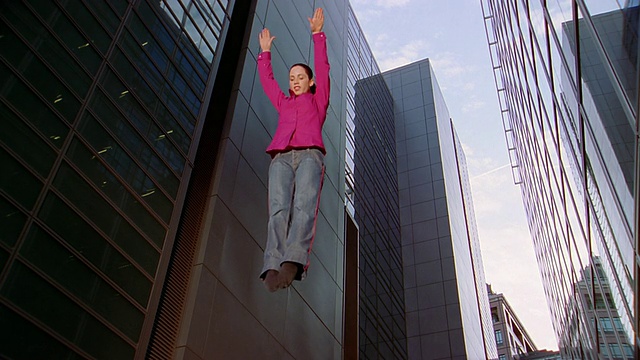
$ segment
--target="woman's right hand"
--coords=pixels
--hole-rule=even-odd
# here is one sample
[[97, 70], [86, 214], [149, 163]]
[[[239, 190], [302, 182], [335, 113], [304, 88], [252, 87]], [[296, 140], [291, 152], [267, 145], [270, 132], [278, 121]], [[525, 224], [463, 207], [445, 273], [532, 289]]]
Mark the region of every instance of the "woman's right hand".
[[275, 38], [275, 36], [271, 36], [270, 31], [266, 28], [265, 28], [260, 32], [259, 37], [259, 41], [262, 52], [271, 51], [271, 47], [272, 43]]

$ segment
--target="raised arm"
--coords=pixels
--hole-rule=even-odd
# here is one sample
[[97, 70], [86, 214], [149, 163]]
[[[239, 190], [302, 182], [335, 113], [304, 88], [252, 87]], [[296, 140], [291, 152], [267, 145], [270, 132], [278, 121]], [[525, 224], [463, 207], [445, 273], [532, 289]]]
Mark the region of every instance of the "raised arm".
[[265, 93], [279, 113], [280, 103], [285, 96], [274, 77], [271, 61], [271, 47], [275, 36], [271, 35], [269, 30], [266, 28], [261, 31], [259, 35], [259, 39], [261, 50], [262, 50], [257, 59], [258, 65], [258, 70], [261, 84]]
[[330, 67], [327, 54], [326, 37], [325, 33], [322, 32], [324, 23], [324, 16], [322, 8], [316, 9], [312, 18], [308, 18], [313, 38], [314, 46], [314, 58], [316, 93], [316, 102], [319, 108], [326, 114], [329, 102], [330, 92], [330, 79], [329, 75]]

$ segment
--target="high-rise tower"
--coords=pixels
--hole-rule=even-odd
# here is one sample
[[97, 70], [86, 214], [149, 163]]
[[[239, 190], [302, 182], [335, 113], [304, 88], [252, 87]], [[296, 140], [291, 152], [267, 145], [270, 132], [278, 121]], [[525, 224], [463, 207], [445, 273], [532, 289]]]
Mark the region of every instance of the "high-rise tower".
[[394, 99], [395, 126], [401, 233], [409, 358], [413, 359], [463, 357], [468, 359], [497, 358], [485, 279], [465, 156], [429, 60], [426, 59], [382, 73]]
[[638, 174], [638, 6], [638, 1], [614, 2], [591, 1], [527, 2], [482, 0], [488, 40], [515, 182], [520, 185], [541, 275], [561, 354], [565, 357], [587, 359], [631, 359], [638, 356], [631, 345], [638, 342]]

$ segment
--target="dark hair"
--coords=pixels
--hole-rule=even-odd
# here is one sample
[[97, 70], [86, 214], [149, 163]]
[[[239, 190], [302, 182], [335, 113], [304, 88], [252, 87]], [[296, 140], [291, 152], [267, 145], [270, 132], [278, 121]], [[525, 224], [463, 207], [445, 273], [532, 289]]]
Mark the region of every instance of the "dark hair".
[[[311, 68], [306, 64], [302, 63], [296, 63], [290, 67], [290, 72], [293, 67], [299, 66], [302, 67], [305, 71], [309, 78], [309, 80], [312, 80], [313, 78], [313, 72]], [[314, 94], [315, 94], [316, 88], [315, 82], [310, 88], [311, 93]]]

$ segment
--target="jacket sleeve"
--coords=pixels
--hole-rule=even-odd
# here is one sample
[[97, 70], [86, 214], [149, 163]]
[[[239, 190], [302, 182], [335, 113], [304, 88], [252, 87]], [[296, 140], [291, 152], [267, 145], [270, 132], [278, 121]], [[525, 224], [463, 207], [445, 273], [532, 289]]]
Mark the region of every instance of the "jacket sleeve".
[[324, 32], [313, 34], [314, 50], [314, 59], [316, 92], [315, 94], [318, 110], [325, 114], [329, 105], [330, 91], [330, 75], [329, 77], [330, 66], [328, 61], [326, 41], [326, 36]]
[[271, 52], [266, 52], [262, 51], [259, 55], [257, 60], [259, 76], [261, 84], [265, 93], [270, 100], [277, 111], [280, 112], [280, 105], [282, 100], [285, 96], [274, 77], [271, 61]]

